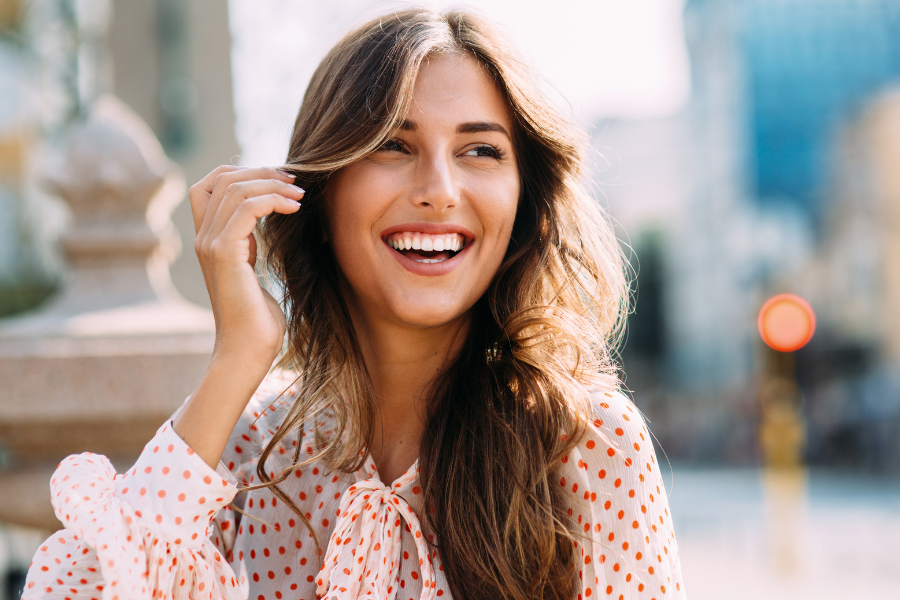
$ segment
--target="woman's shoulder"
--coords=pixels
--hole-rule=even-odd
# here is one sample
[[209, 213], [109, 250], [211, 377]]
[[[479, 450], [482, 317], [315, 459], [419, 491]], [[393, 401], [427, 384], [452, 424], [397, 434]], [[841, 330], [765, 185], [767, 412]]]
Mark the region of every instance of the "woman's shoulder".
[[233, 471], [243, 463], [250, 461], [259, 455], [278, 430], [296, 398], [296, 385], [299, 377], [296, 372], [282, 369], [273, 369], [266, 376], [250, 399], [232, 433], [223, 455], [223, 462], [228, 469]]
[[273, 368], [265, 377], [248, 403], [246, 411], [260, 415], [266, 410], [270, 411], [289, 406], [296, 395], [296, 385], [300, 376], [296, 371], [278, 368]]
[[296, 372], [282, 369], [273, 369], [266, 376], [249, 401], [238, 424], [238, 428], [246, 427], [247, 431], [241, 432], [266, 441], [276, 432], [293, 403], [297, 393], [298, 376]]
[[[623, 428], [634, 429], [640, 429], [644, 427], [644, 420], [642, 415], [631, 398], [619, 389], [594, 388], [588, 392], [594, 421], [624, 423]], [[598, 422], [597, 427], [603, 427]]]
[[595, 388], [590, 391], [589, 396], [591, 412], [586, 434], [579, 443], [579, 449], [593, 451], [601, 446], [611, 458], [618, 452], [639, 453], [644, 449], [652, 451], [651, 435], [646, 425], [643, 415], [631, 399], [619, 389], [611, 389]]

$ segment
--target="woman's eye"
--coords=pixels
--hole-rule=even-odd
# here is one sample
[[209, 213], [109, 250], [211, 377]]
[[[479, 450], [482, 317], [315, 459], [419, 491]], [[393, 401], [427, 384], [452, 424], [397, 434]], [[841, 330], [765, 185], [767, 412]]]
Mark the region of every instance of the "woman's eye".
[[395, 139], [391, 139], [383, 143], [379, 150], [392, 151], [403, 151], [403, 145], [399, 141]]
[[464, 156], [488, 157], [496, 159], [502, 159], [505, 155], [502, 151], [495, 147], [488, 145], [480, 145], [465, 152]]

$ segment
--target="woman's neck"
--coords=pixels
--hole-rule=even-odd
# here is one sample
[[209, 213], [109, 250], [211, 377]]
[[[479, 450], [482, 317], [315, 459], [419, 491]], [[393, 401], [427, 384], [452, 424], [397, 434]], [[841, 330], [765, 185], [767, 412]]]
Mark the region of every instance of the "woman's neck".
[[427, 419], [426, 395], [433, 381], [445, 366], [460, 350], [468, 332], [469, 316], [465, 315], [447, 324], [431, 328], [411, 327], [375, 318], [351, 305], [350, 311], [365, 363], [373, 384], [379, 410], [375, 420], [372, 442], [369, 448], [383, 482], [389, 484], [399, 477], [414, 463], [418, 456], [420, 442]]

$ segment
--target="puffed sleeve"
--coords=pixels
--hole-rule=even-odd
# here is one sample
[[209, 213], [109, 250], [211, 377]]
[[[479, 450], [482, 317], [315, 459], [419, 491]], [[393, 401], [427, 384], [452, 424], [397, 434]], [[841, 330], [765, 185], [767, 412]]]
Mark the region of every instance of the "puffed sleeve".
[[649, 433], [637, 408], [621, 392], [600, 392], [592, 394], [594, 414], [586, 435], [563, 461], [560, 484], [570, 492], [571, 501], [570, 514], [583, 537], [576, 547], [581, 585], [579, 599], [594, 598], [663, 600], [686, 597], [668, 502], [660, 470]]
[[[28, 573], [23, 599], [54, 598], [77, 600], [173, 599], [245, 599], [248, 591], [245, 572], [236, 576], [229, 565], [240, 519], [229, 503], [242, 504], [236, 486], [252, 483], [257, 459], [257, 443], [265, 440], [259, 429], [271, 436], [276, 401], [295, 379], [291, 372], [272, 371], [254, 394], [230, 437], [218, 469], [212, 470], [175, 432], [170, 419], [155, 434], [132, 469], [119, 476], [106, 457], [93, 454], [72, 455], [61, 462], [51, 480], [53, 509], [65, 528], [52, 536], [37, 551]], [[278, 405], [284, 411], [291, 401], [287, 397]]]
[[212, 516], [235, 497], [236, 489], [230, 481], [211, 468], [191, 450], [174, 431], [169, 420], [146, 446], [133, 469], [119, 476], [106, 457], [92, 454], [72, 455], [60, 464], [51, 481], [52, 500], [56, 514], [66, 529], [51, 536], [38, 550], [29, 569], [23, 598], [121, 599], [182, 598], [241, 598], [240, 589], [232, 571], [209, 538]]

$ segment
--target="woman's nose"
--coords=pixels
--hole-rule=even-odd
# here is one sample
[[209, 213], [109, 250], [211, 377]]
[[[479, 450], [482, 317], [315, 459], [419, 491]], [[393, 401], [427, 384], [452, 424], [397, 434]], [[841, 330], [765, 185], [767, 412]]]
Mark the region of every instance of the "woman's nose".
[[456, 206], [459, 202], [459, 191], [457, 182], [454, 176], [452, 159], [444, 156], [423, 157], [416, 171], [416, 184], [411, 199], [416, 206], [433, 209], [439, 213]]

